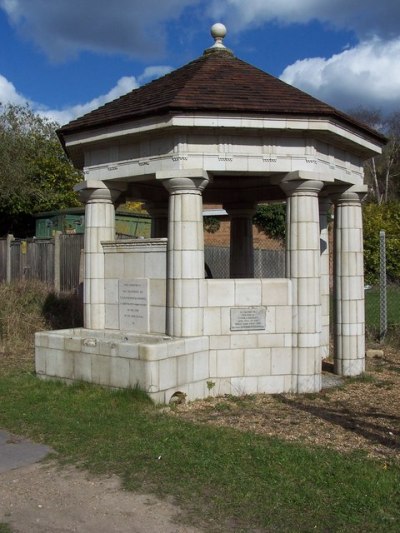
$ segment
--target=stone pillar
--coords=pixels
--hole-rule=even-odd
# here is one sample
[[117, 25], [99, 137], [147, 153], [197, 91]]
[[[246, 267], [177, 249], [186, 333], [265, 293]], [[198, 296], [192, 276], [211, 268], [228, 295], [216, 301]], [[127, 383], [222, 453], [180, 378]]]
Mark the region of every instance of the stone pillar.
[[202, 335], [203, 331], [203, 311], [201, 307], [200, 294], [204, 277], [204, 242], [202, 192], [208, 182], [205, 177], [175, 178], [166, 179], [162, 182], [169, 192], [169, 209], [167, 265], [168, 286], [167, 291], [167, 334], [176, 337], [186, 337]]
[[321, 288], [321, 358], [323, 359], [329, 357], [330, 345], [330, 254], [328, 228], [328, 213], [331, 203], [330, 198], [320, 198], [319, 205], [320, 235], [320, 268], [321, 280], [320, 284]]
[[293, 391], [300, 393], [315, 392], [321, 389], [321, 367], [320, 344], [321, 317], [320, 294], [320, 239], [318, 194], [324, 184], [319, 181], [294, 180], [281, 183], [283, 189], [288, 196], [287, 223], [287, 270], [292, 282], [293, 308], [293, 343], [292, 371], [293, 379]]
[[151, 238], [166, 238], [168, 235], [168, 205], [163, 202], [146, 202], [146, 208], [150, 215], [152, 219], [151, 228]]
[[230, 278], [254, 278], [254, 258], [253, 235], [253, 226], [252, 221], [255, 211], [255, 207], [253, 203], [249, 204], [238, 203], [236, 204], [224, 204], [224, 208], [230, 216]]
[[100, 181], [93, 184], [85, 184], [77, 187], [80, 194], [81, 200], [85, 202], [84, 270], [84, 327], [88, 329], [103, 329], [105, 324], [104, 266], [104, 256], [101, 241], [111, 241], [115, 239], [115, 210], [114, 203], [120, 194], [120, 190], [111, 190]]
[[365, 368], [365, 327], [363, 257], [363, 231], [362, 226], [361, 193], [346, 191], [336, 199], [336, 204], [334, 221], [335, 229], [335, 316], [336, 320], [335, 329], [335, 342], [334, 369], [335, 373], [346, 376], [353, 376], [361, 374]]

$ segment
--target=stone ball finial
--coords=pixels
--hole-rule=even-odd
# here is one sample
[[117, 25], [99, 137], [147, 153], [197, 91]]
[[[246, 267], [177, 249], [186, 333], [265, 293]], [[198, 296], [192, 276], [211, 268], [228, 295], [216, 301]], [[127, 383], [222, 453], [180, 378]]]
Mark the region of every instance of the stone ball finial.
[[220, 23], [215, 23], [211, 28], [211, 34], [215, 41], [214, 48], [225, 48], [225, 47], [222, 42], [223, 38], [226, 36], [227, 30], [224, 24]]

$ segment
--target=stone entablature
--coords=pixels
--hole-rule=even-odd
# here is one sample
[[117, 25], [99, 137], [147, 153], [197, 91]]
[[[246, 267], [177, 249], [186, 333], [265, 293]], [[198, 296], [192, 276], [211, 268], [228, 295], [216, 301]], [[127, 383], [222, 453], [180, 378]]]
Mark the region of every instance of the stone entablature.
[[262, 131], [251, 132], [247, 135], [235, 134], [214, 135], [210, 132], [182, 133], [178, 135], [168, 131], [160, 133], [155, 139], [131, 139], [129, 143], [105, 147], [95, 145], [85, 152], [85, 179], [109, 180], [134, 179], [148, 179], [157, 175], [160, 171], [189, 170], [201, 168], [210, 173], [236, 174], [241, 173], [268, 174], [283, 173], [298, 170], [318, 172], [332, 178], [336, 178], [351, 184], [362, 183], [363, 175], [363, 165], [362, 158], [347, 150], [344, 142], [333, 144], [319, 138], [315, 132], [309, 131], [306, 137], [291, 130], [284, 135], [269, 135]]

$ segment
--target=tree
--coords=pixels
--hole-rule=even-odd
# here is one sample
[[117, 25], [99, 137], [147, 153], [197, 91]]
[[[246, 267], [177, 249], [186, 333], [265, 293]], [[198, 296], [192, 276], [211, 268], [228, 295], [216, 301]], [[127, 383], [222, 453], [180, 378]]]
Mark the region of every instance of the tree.
[[83, 179], [81, 173], [74, 169], [63, 150], [58, 140], [56, 133], [57, 124], [33, 112], [28, 106], [0, 105], [0, 234], [12, 232], [33, 214], [40, 212], [76, 206], [80, 205], [77, 195], [73, 190], [73, 186]]
[[398, 282], [400, 278], [400, 202], [390, 202], [379, 205], [375, 203], [364, 204], [363, 211], [364, 241], [364, 254], [365, 276], [366, 283], [375, 284], [379, 281], [380, 263], [380, 249], [379, 236], [380, 230], [385, 230], [386, 234], [386, 260], [387, 276], [389, 280]]
[[360, 107], [349, 112], [354, 118], [379, 131], [388, 137], [388, 143], [384, 147], [381, 155], [372, 158], [365, 163], [365, 174], [366, 180], [371, 190], [373, 200], [379, 205], [399, 198], [400, 188], [399, 184], [400, 172], [400, 111], [393, 112], [385, 117], [379, 110]]
[[270, 204], [261, 204], [257, 206], [257, 211], [253, 218], [253, 222], [269, 236], [276, 239], [284, 239], [286, 231], [286, 203], [272, 203]]

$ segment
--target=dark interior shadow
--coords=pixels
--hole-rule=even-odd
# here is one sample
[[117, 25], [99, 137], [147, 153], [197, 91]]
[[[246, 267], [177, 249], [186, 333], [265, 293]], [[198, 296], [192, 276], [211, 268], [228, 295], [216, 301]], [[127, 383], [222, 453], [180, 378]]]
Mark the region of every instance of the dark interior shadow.
[[54, 293], [50, 293], [45, 300], [42, 310], [43, 315], [50, 328], [55, 330], [59, 329], [63, 329], [83, 327], [83, 299], [81, 294], [65, 294], [57, 295]]

